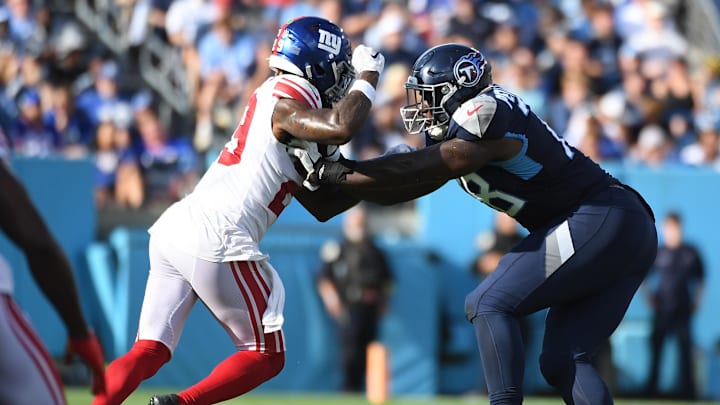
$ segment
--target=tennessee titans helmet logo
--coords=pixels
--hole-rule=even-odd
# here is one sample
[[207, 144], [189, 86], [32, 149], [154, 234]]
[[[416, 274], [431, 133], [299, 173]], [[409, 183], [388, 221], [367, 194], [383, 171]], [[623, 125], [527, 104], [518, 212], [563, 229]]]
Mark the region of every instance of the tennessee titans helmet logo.
[[464, 87], [473, 87], [478, 84], [484, 72], [485, 61], [481, 54], [473, 52], [462, 57], [455, 63], [453, 71], [457, 83]]

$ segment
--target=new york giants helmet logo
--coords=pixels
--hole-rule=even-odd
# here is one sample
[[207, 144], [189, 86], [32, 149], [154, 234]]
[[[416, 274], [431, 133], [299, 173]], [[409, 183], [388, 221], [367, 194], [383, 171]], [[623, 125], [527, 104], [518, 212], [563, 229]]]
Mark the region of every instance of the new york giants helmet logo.
[[454, 65], [454, 75], [457, 83], [464, 87], [472, 87], [478, 84], [484, 72], [484, 67], [486, 62], [480, 53], [472, 52], [460, 58]]
[[319, 37], [317, 45], [319, 49], [327, 51], [336, 56], [340, 53], [341, 48], [342, 44], [342, 39], [341, 37], [330, 32], [322, 29], [318, 29]]

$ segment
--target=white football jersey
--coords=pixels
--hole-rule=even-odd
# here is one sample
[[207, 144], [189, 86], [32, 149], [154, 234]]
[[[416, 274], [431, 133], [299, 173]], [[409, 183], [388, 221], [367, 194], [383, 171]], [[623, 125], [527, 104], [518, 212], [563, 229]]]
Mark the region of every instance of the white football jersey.
[[0, 255], [0, 294], [13, 294], [13, 281], [12, 272], [8, 263], [7, 263], [2, 255]]
[[268, 229], [292, 199], [292, 193], [304, 179], [297, 171], [284, 145], [277, 140], [271, 130], [271, 117], [278, 99], [289, 98], [305, 103], [312, 108], [322, 108], [320, 93], [307, 80], [295, 75], [279, 75], [269, 79], [260, 86], [251, 97], [239, 125], [217, 159], [209, 168], [191, 194], [169, 207], [149, 230], [150, 234], [172, 240], [174, 245], [204, 260], [211, 261], [259, 260], [267, 258], [260, 250], [258, 244]]

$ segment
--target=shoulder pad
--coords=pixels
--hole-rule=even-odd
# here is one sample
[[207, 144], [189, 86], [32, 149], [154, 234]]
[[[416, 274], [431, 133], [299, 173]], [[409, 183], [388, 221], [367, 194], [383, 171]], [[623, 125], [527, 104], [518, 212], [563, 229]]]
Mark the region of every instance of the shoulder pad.
[[454, 112], [452, 119], [462, 128], [472, 134], [480, 138], [485, 134], [497, 110], [497, 102], [494, 98], [487, 94], [480, 94], [464, 103]]
[[276, 97], [281, 98], [288, 98], [305, 103], [312, 108], [318, 109], [322, 107], [322, 102], [318, 90], [306, 80], [298, 76], [287, 74], [283, 74], [278, 77], [273, 86], [272, 94]]

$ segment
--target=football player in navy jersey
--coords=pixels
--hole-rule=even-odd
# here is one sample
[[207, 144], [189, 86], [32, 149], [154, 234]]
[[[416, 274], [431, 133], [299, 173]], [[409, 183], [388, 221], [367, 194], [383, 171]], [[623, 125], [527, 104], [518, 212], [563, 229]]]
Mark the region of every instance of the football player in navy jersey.
[[389, 154], [367, 161], [340, 160], [336, 162], [318, 160], [316, 164], [317, 183], [338, 185], [341, 192], [388, 205], [428, 194], [453, 178], [470, 195], [491, 207], [512, 216], [530, 232], [527, 237], [502, 258], [496, 270], [466, 297], [466, 318], [474, 325], [491, 404], [521, 404], [523, 396], [524, 357], [518, 318], [548, 307], [540, 365], [546, 381], [558, 389], [567, 404], [611, 404], [611, 394], [591, 363], [594, 352], [614, 331], [656, 256], [657, 238], [652, 210], [638, 193], [616, 179], [579, 151], [564, 141], [517, 96], [492, 83], [491, 67], [480, 52], [464, 45], [446, 44], [430, 48], [417, 59], [405, 85], [409, 104], [400, 110], [408, 132], [425, 134], [427, 146], [416, 151]]

